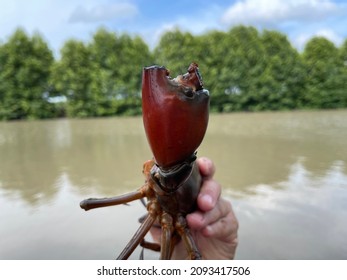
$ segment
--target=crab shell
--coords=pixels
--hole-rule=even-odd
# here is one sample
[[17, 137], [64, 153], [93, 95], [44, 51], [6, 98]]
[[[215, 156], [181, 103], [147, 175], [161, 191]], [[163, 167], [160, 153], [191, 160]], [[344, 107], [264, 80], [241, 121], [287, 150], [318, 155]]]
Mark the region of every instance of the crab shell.
[[198, 69], [196, 64], [191, 64], [187, 74], [183, 75], [171, 80], [169, 77], [169, 71], [164, 67], [154, 66], [143, 68], [142, 87], [142, 99], [143, 119], [146, 135], [157, 165], [163, 168], [169, 168], [178, 164], [184, 161], [192, 156], [201, 143], [205, 134], [207, 128], [209, 115], [209, 92], [202, 88], [202, 81], [195, 81], [200, 86], [196, 86], [192, 83], [181, 81], [189, 76], [191, 81], [201, 76], [194, 77], [194, 73], [199, 74]]

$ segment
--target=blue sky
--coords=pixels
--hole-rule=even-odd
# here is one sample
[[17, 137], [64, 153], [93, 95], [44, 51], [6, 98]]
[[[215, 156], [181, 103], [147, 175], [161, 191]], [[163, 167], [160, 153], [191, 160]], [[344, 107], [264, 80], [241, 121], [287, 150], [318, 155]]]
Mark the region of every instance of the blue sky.
[[56, 54], [67, 39], [74, 38], [89, 41], [96, 30], [102, 26], [119, 33], [125, 32], [141, 36], [151, 48], [155, 47], [160, 37], [164, 32], [177, 27], [184, 31], [188, 31], [194, 34], [201, 34], [207, 31], [215, 29], [225, 31], [238, 24], [252, 25], [260, 29], [278, 30], [286, 34], [293, 45], [300, 50], [311, 37], [317, 35], [326, 37], [338, 46], [347, 38], [347, 1], [333, 0], [231, 0], [210, 1], [206, 0], [177, 0], [171, 1], [137, 0], [0, 0], [0, 42], [6, 41], [17, 27], [23, 27], [30, 35], [35, 31], [39, 31], [44, 37]]

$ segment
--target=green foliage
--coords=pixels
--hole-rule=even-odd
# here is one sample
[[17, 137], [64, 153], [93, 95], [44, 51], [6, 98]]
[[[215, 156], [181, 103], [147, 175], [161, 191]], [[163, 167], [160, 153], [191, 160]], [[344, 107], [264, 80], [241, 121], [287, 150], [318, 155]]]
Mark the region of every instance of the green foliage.
[[340, 56], [339, 51], [334, 45], [334, 44], [325, 38], [321, 37], [314, 37], [306, 45], [303, 55], [304, 62], [306, 67], [306, 75], [307, 79], [306, 86], [306, 91], [304, 95], [306, 106], [310, 108], [339, 108], [347, 106], [346, 99], [347, 90], [346, 87], [346, 79], [345, 66]]
[[128, 35], [124, 34], [119, 36], [104, 29], [99, 29], [94, 36], [92, 42], [89, 47], [91, 53], [92, 73], [92, 90], [99, 100], [96, 115], [101, 116], [116, 115], [125, 114], [129, 115], [141, 113], [141, 68], [151, 63], [151, 55], [147, 45], [143, 41], [140, 37], [136, 37], [132, 38]]
[[[228, 101], [232, 106], [231, 108], [235, 110], [245, 110], [249, 111], [260, 110], [258, 102], [262, 93], [257, 90], [261, 89], [258, 86], [260, 77], [264, 71], [265, 65], [265, 51], [260, 39], [258, 32], [255, 28], [251, 27], [238, 26], [232, 29], [226, 34], [228, 42], [228, 49], [229, 55], [225, 56], [224, 60], [227, 64], [224, 69], [224, 73], [230, 72], [229, 77], [222, 77], [226, 82], [229, 81], [229, 84], [225, 84], [224, 93], [229, 96]], [[218, 75], [216, 79], [218, 82]]]
[[151, 63], [151, 56], [147, 45], [138, 37], [131, 38], [130, 36], [126, 35], [117, 36], [117, 35], [104, 29], [100, 29], [94, 34], [92, 42], [87, 45], [75, 40], [71, 40], [65, 43], [61, 51], [61, 59], [54, 65], [51, 82], [55, 91], [67, 97], [68, 101], [66, 111], [66, 115], [70, 117], [86, 117], [120, 115], [132, 115], [141, 113], [141, 70], [143, 66]]
[[52, 73], [51, 80], [55, 91], [62, 95], [66, 96], [68, 99], [66, 110], [67, 116], [76, 117], [82, 117], [93, 116], [95, 97], [91, 89], [92, 74], [91, 69], [90, 53], [87, 47], [81, 42], [74, 40], [70, 40], [66, 42], [61, 51], [61, 57], [60, 61], [56, 62], [52, 68]]
[[141, 67], [155, 64], [168, 66], [172, 77], [184, 72], [191, 61], [197, 61], [204, 76], [204, 83], [211, 93], [211, 111], [220, 112], [274, 110], [287, 110], [305, 108], [347, 108], [347, 38], [339, 49], [331, 41], [320, 37], [312, 38], [307, 44], [302, 54], [292, 47], [286, 36], [280, 32], [266, 30], [259, 32], [255, 27], [237, 26], [227, 32], [212, 31], [196, 37], [188, 32], [183, 32], [178, 29], [164, 33], [153, 53], [139, 36], [132, 37], [127, 34], [117, 34], [102, 28], [96, 31], [90, 42], [84, 43], [77, 40], [68, 40], [61, 49], [60, 58], [55, 60], [50, 49], [38, 33], [30, 37], [21, 29], [17, 29], [7, 42], [0, 44], [0, 120], [66, 117], [88, 117], [122, 115], [136, 115], [141, 113]]
[[202, 51], [203, 47], [199, 42], [198, 39], [188, 32], [184, 33], [177, 29], [176, 30], [165, 33], [161, 38], [158, 46], [154, 49], [155, 64], [168, 66], [173, 76], [186, 72], [187, 65], [184, 65], [187, 63], [181, 63], [187, 61], [189, 65], [189, 63], [193, 61], [198, 61], [200, 57], [199, 58], [199, 53]]
[[263, 95], [262, 101], [264, 109], [276, 110], [300, 108], [302, 105], [302, 96], [305, 86], [305, 71], [303, 63], [297, 51], [293, 48], [285, 35], [275, 31], [264, 31], [261, 38], [265, 51], [265, 56], [266, 66], [260, 78], [261, 82], [260, 88], [268, 92]]
[[30, 38], [22, 29], [17, 29], [5, 44], [0, 47], [0, 119], [10, 119], [41, 118], [54, 117], [54, 108], [48, 104], [43, 97], [43, 93], [48, 90], [48, 78], [50, 74], [50, 68], [53, 62], [53, 56], [47, 45], [39, 34], [36, 34]]

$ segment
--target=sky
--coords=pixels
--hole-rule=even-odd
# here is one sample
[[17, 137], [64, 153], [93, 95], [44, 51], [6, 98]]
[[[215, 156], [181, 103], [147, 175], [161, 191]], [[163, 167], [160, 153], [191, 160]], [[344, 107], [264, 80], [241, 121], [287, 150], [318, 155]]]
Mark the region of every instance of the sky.
[[151, 49], [158, 44], [160, 37], [164, 32], [178, 28], [196, 35], [202, 34], [211, 30], [227, 31], [234, 26], [242, 24], [254, 26], [260, 29], [277, 30], [287, 35], [292, 45], [301, 51], [308, 40], [314, 36], [324, 36], [339, 46], [347, 37], [347, 1], [335, 0], [218, 0], [177, 0], [171, 1], [148, 0], [0, 0], [0, 43], [6, 41], [16, 28], [21, 27], [30, 35], [38, 31], [45, 39], [54, 53], [58, 54], [65, 41], [72, 38], [88, 42], [100, 26], [120, 34], [125, 32], [132, 35], [140, 35]]

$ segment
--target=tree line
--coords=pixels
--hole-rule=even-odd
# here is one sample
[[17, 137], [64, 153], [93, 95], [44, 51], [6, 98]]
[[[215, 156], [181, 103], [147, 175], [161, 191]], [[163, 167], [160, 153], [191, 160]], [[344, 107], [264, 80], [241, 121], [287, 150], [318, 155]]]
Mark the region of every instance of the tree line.
[[88, 117], [141, 114], [141, 76], [143, 67], [155, 64], [163, 65], [170, 69], [172, 77], [185, 72], [191, 61], [195, 61], [199, 64], [205, 86], [211, 92], [211, 111], [219, 112], [274, 110], [347, 108], [347, 38], [339, 48], [325, 37], [314, 37], [306, 43], [304, 50], [300, 52], [292, 46], [286, 36], [278, 31], [266, 30], [260, 32], [255, 27], [237, 26], [227, 31], [213, 31], [197, 36], [176, 29], [163, 34], [157, 46], [151, 51], [141, 37], [114, 33], [102, 28], [96, 31], [88, 43], [73, 39], [66, 41], [60, 52], [59, 58], [55, 58], [51, 49], [39, 33], [30, 36], [22, 29], [18, 29], [4, 42], [0, 43], [0, 120], [35, 119], [66, 117]]

